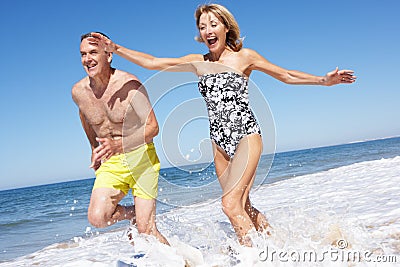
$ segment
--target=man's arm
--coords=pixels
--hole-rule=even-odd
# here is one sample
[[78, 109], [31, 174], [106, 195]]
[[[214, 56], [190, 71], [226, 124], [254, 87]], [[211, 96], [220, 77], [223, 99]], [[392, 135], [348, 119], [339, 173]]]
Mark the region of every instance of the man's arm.
[[146, 121], [145, 130], [145, 139], [146, 143], [152, 142], [152, 139], [159, 134], [159, 126], [153, 109], [151, 109], [150, 113], [149, 113]]
[[96, 159], [95, 161], [94, 158], [94, 151], [96, 147], [98, 147], [99, 144], [96, 138], [97, 138], [97, 135], [93, 129], [87, 121], [85, 117], [81, 111], [79, 111], [79, 115], [81, 122], [82, 125], [86, 135], [90, 143], [92, 152], [90, 169], [91, 168], [94, 168], [92, 169], [96, 170], [100, 167], [101, 163], [101, 161]]
[[[129, 116], [130, 112], [127, 112], [127, 117], [125, 117], [124, 126], [127, 133], [129, 130], [129, 125], [138, 125], [137, 130], [129, 134], [124, 136], [123, 145], [125, 151], [129, 151], [133, 149], [139, 145], [152, 142], [154, 137], [158, 134], [159, 130], [159, 126], [148, 96], [146, 89], [138, 80], [132, 83], [132, 85], [134, 90], [131, 98], [129, 103], [128, 110], [131, 109], [135, 117], [130, 118]], [[133, 119], [138, 121], [129, 121]]]
[[130, 103], [133, 109], [134, 108], [136, 113], [139, 117], [142, 123], [145, 124], [144, 129], [144, 139], [146, 143], [151, 142], [154, 137], [158, 134], [159, 128], [157, 120], [149, 99], [146, 89], [142, 84], [138, 89], [135, 95], [132, 99]]

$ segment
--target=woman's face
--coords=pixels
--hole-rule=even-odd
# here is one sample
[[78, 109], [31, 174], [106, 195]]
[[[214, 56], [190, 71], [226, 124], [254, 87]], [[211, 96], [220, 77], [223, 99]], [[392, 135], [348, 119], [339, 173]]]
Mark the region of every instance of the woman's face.
[[198, 28], [199, 28], [200, 36], [208, 48], [210, 52], [216, 52], [225, 49], [226, 43], [226, 34], [228, 30], [222, 22], [211, 12], [207, 13], [204, 13], [200, 16]]

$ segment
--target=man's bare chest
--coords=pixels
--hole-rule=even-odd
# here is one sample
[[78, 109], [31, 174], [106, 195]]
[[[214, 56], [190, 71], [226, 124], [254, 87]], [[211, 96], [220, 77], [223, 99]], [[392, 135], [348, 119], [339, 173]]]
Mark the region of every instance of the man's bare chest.
[[90, 124], [94, 126], [96, 125], [100, 125], [106, 122], [108, 123], [117, 124], [123, 123], [123, 121], [128, 111], [129, 102], [128, 100], [120, 101], [113, 101], [109, 98], [105, 99], [99, 99], [89, 98], [84, 100], [81, 104], [80, 109], [83, 113]]

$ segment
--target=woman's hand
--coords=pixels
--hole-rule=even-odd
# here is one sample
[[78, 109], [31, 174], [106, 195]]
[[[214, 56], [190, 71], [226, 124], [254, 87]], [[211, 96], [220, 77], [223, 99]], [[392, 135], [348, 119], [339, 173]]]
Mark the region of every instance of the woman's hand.
[[326, 74], [325, 77], [323, 84], [323, 85], [330, 86], [342, 83], [347, 83], [347, 84], [355, 82], [355, 81], [357, 77], [353, 75], [354, 71], [350, 70], [341, 70], [339, 71], [337, 67], [336, 69]]
[[91, 35], [93, 36], [88, 38], [88, 41], [96, 43], [101, 47], [107, 52], [111, 52], [112, 53], [116, 51], [116, 44], [108, 38], [101, 34], [100, 33], [92, 32]]

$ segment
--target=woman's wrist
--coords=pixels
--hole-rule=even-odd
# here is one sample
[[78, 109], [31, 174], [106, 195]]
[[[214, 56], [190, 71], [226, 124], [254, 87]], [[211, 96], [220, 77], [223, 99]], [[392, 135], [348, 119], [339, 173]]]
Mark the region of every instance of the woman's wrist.
[[328, 85], [327, 82], [327, 76], [319, 76], [318, 78], [320, 86], [321, 85], [323, 85], [327, 86]]

